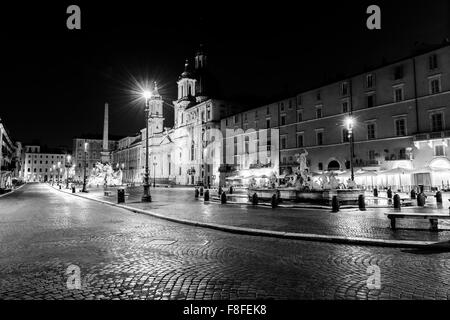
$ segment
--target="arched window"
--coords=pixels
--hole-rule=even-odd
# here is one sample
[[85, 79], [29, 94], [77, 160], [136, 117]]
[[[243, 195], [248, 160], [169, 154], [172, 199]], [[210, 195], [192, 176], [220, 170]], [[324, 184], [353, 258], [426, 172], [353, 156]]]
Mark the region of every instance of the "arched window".
[[333, 171], [340, 170], [340, 166], [339, 162], [335, 161], [337, 160], [333, 160], [329, 162], [328, 167], [328, 171]]

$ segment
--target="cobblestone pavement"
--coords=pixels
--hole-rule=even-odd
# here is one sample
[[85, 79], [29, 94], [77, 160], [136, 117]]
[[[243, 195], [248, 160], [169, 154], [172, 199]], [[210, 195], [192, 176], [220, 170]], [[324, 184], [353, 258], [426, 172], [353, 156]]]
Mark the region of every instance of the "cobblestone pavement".
[[[397, 230], [393, 231], [390, 227], [390, 222], [385, 213], [394, 210], [385, 208], [368, 208], [366, 212], [355, 209], [344, 209], [337, 213], [331, 213], [330, 209], [273, 208], [260, 206], [229, 204], [224, 205], [212, 201], [204, 203], [202, 198], [195, 200], [193, 188], [152, 188], [153, 203], [141, 203], [142, 187], [127, 188], [129, 195], [126, 200], [126, 205], [158, 213], [170, 217], [186, 219], [195, 221], [243, 227], [278, 231], [367, 238], [393, 240], [414, 240], [443, 242], [450, 240], [450, 220], [439, 220], [439, 232], [429, 232], [429, 221], [424, 219], [420, 220], [397, 220]], [[428, 196], [426, 208], [410, 207], [403, 207], [401, 212], [436, 212], [440, 214], [449, 214], [448, 203], [447, 199], [449, 195], [447, 192], [444, 196], [444, 207], [438, 209], [432, 196]], [[112, 196], [104, 197], [103, 188], [90, 188], [90, 192], [86, 196], [117, 203], [117, 191], [111, 187]]]
[[[31, 184], [0, 200], [0, 299], [207, 299], [338, 299], [450, 299], [450, 249], [432, 252], [386, 248], [329, 244], [237, 235], [173, 223], [101, 204], [56, 191], [45, 185]], [[67, 267], [75, 264], [81, 268], [82, 289], [67, 289]], [[381, 273], [381, 290], [367, 288], [368, 266], [379, 266]]]

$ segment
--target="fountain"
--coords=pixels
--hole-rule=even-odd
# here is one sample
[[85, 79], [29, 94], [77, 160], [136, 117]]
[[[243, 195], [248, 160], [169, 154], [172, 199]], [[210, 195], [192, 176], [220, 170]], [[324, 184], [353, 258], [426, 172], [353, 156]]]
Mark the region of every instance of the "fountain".
[[297, 164], [298, 162], [299, 166], [294, 168], [292, 173], [287, 181], [283, 184], [278, 183], [274, 172], [270, 180], [269, 187], [265, 188], [255, 188], [255, 186], [250, 185], [248, 194], [250, 198], [255, 193], [261, 198], [269, 198], [274, 194], [278, 193], [281, 200], [290, 200], [300, 202], [309, 202], [321, 204], [330, 205], [332, 200], [333, 196], [337, 196], [341, 204], [357, 204], [359, 195], [362, 191], [357, 189], [353, 181], [347, 181], [347, 186], [338, 180], [336, 173], [332, 172], [317, 174], [311, 173], [307, 165], [307, 160], [308, 152], [304, 149], [303, 152], [295, 155]]
[[110, 164], [102, 164], [99, 162], [97, 162], [90, 175], [87, 184], [90, 185], [117, 186], [122, 185], [122, 171], [120, 168], [117, 170], [115, 172]]

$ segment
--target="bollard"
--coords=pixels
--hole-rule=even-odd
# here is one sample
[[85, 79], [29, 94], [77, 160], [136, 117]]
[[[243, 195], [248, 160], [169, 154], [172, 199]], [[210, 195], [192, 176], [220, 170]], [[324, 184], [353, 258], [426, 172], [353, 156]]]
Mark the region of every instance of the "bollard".
[[362, 195], [359, 195], [358, 200], [358, 204], [360, 212], [361, 211], [366, 211], [365, 200], [365, 199], [364, 195], [360, 194]]
[[280, 191], [277, 189], [276, 192], [276, 196], [278, 203], [282, 202], [281, 197]]
[[423, 207], [425, 204], [425, 195], [422, 193], [421, 193], [417, 195], [417, 204], [418, 206]]
[[199, 196], [199, 192], [198, 188], [195, 188], [195, 198], [198, 198]]
[[402, 210], [401, 209], [401, 205], [400, 196], [397, 194], [395, 194], [393, 199], [394, 205], [394, 209]]
[[258, 197], [257, 193], [254, 193], [252, 196], [252, 204], [254, 205], [258, 205]]
[[273, 194], [271, 198], [271, 204], [272, 208], [276, 208], [278, 206], [278, 202], [276, 194]]
[[417, 194], [416, 193], [415, 189], [412, 189], [410, 193], [410, 198], [412, 199], [416, 199]]
[[203, 187], [200, 187], [200, 196], [203, 196], [204, 191]]
[[233, 194], [233, 188], [234, 187], [230, 186], [229, 191], [230, 194]]
[[390, 187], [387, 191], [387, 197], [388, 199], [392, 199], [392, 191]]
[[226, 193], [224, 192], [223, 191], [220, 197], [221, 201], [222, 204], [226, 204], [227, 200]]
[[218, 191], [218, 196], [220, 197], [222, 193], [222, 188], [223, 187], [219, 186]]
[[61, 190], [61, 185], [59, 185], [59, 189]]
[[72, 193], [73, 193], [77, 192], [75, 190], [75, 186], [72, 186]]
[[437, 191], [435, 196], [436, 200], [436, 201], [438, 204], [442, 204], [442, 193], [439, 191]]
[[333, 196], [332, 199], [332, 212], [337, 212], [339, 211], [339, 207], [340, 207], [339, 201], [337, 196]]
[[118, 189], [117, 192], [117, 203], [124, 203], [125, 201], [125, 189]]
[[373, 196], [376, 197], [378, 197], [378, 189], [376, 188], [374, 188], [373, 192]]
[[209, 201], [209, 190], [205, 190], [204, 195], [204, 201]]

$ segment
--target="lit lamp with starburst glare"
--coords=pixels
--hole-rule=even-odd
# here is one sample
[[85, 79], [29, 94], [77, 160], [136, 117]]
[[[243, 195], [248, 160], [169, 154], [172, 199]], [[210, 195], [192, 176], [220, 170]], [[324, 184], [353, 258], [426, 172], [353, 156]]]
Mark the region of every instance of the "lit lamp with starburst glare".
[[151, 202], [152, 200], [150, 193], [149, 170], [149, 128], [150, 112], [150, 108], [149, 101], [152, 95], [152, 93], [151, 92], [146, 90], [142, 94], [145, 100], [145, 109], [146, 117], [145, 115], [146, 123], [146, 137], [145, 148], [146, 152], [145, 157], [145, 166], [143, 190], [142, 202]]

